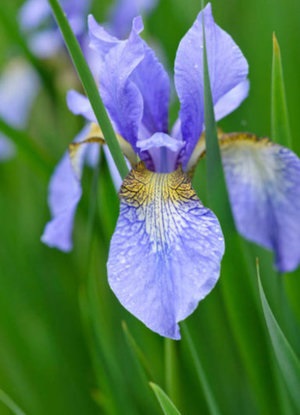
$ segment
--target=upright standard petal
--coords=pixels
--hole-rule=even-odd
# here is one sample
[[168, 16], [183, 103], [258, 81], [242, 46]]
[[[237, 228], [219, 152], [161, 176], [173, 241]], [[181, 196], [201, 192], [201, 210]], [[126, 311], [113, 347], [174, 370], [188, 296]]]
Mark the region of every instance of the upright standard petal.
[[[143, 44], [138, 34], [141, 29], [141, 20], [137, 18], [133, 22], [132, 30], [128, 40], [124, 41], [120, 41], [111, 47], [101, 60], [102, 50], [98, 46], [99, 54], [99, 65], [101, 65], [99, 84], [101, 97], [117, 129], [117, 132], [125, 138], [133, 147], [136, 151], [136, 142], [143, 111], [143, 100], [140, 92], [130, 78], [131, 74], [144, 57], [144, 49]], [[93, 30], [92, 35], [97, 36], [98, 41], [100, 37], [99, 30], [102, 28], [90, 26], [90, 31]], [[105, 41], [105, 49], [108, 45]]]
[[266, 139], [259, 140], [256, 136], [242, 133], [224, 135], [221, 139], [221, 149], [223, 162], [229, 194], [234, 216], [238, 230], [246, 238], [269, 249], [274, 251], [276, 268], [281, 272], [288, 272], [293, 270], [300, 264], [300, 222], [299, 218], [300, 206], [300, 159], [291, 151], [276, 144], [272, 144]]
[[122, 305], [151, 329], [161, 335], [175, 339], [180, 339], [178, 323], [192, 313], [199, 301], [205, 297], [213, 288], [219, 276], [221, 259], [224, 251], [224, 241], [218, 221], [211, 211], [203, 207], [191, 186], [190, 181], [180, 168], [173, 173], [163, 174], [149, 172], [141, 162], [125, 179], [120, 192], [121, 204], [120, 213], [115, 232], [112, 238], [107, 266], [109, 283]]
[[[71, 164], [69, 154], [66, 152], [62, 159], [56, 168], [50, 182], [48, 200], [52, 218], [47, 224], [41, 239], [43, 242], [51, 247], [55, 247], [66, 252], [71, 250], [73, 245], [72, 238], [73, 226], [75, 213], [82, 193], [80, 178], [76, 176]], [[75, 142], [82, 141], [87, 135], [91, 126], [86, 126], [75, 139]], [[84, 158], [87, 152], [81, 152], [81, 161], [78, 162], [82, 170]], [[84, 147], [88, 152], [88, 146]]]
[[120, 38], [123, 38], [127, 36], [130, 30], [132, 20], [135, 16], [140, 15], [144, 16], [147, 14], [156, 6], [157, 0], [116, 0], [111, 8], [109, 15], [109, 27], [113, 34], [114, 34]]
[[91, 44], [92, 48], [98, 53], [101, 68], [99, 81], [101, 95], [113, 121], [117, 127], [119, 133], [130, 142], [137, 151], [136, 142], [138, 138], [146, 138], [157, 132], [168, 132], [168, 111], [170, 88], [168, 75], [150, 47], [140, 38], [139, 34], [143, 27], [141, 18], [134, 18], [133, 27], [128, 40], [121, 41], [107, 33], [103, 28], [96, 23], [91, 15], [89, 21]]
[[[204, 90], [203, 67], [203, 22], [204, 20], [208, 63], [213, 101], [214, 105], [226, 94], [246, 79], [248, 72], [248, 64], [242, 53], [229, 35], [218, 26], [214, 22], [211, 10], [211, 5], [209, 4], [200, 12], [194, 24], [181, 41], [178, 48], [175, 63], [175, 84], [181, 105], [180, 113], [182, 136], [186, 143], [186, 150], [182, 160], [184, 168], [202, 132], [204, 119]], [[229, 105], [227, 113], [233, 110]], [[222, 115], [227, 115], [225, 110]]]

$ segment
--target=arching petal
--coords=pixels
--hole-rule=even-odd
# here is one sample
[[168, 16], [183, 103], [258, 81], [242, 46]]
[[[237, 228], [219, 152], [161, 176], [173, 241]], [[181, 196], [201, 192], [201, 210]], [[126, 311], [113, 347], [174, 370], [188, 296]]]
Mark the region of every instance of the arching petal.
[[52, 219], [48, 222], [42, 235], [41, 240], [50, 247], [54, 247], [66, 252], [70, 251], [73, 246], [72, 237], [74, 217], [82, 193], [80, 181], [78, 180], [73, 171], [68, 153], [65, 154], [60, 162], [57, 166], [50, 182], [49, 188], [48, 203], [50, 208]]
[[[41, 239], [43, 242], [51, 247], [55, 247], [66, 252], [71, 250], [73, 245], [72, 237], [74, 218], [77, 207], [82, 194], [80, 179], [75, 173], [72, 167], [69, 154], [65, 153], [62, 159], [57, 166], [51, 178], [49, 186], [48, 202], [52, 218], [47, 224]], [[88, 134], [90, 126], [86, 126], [75, 139], [76, 142], [83, 140]], [[81, 169], [80, 174], [82, 170], [85, 156], [89, 146], [85, 146], [85, 151], [81, 152], [81, 162], [78, 161], [78, 166], [80, 165]]]
[[161, 173], [168, 173], [174, 171], [177, 167], [176, 162], [177, 164], [178, 155], [180, 151], [184, 145], [183, 141], [172, 137], [165, 133], [157, 132], [150, 137], [144, 140], [139, 140], [137, 145], [140, 150], [141, 156], [146, 165], [148, 169]]
[[175, 63], [175, 84], [181, 105], [180, 114], [182, 132], [182, 136], [186, 143], [186, 150], [182, 160], [184, 169], [185, 168], [189, 158], [201, 134], [204, 120], [204, 91], [203, 68], [203, 19], [204, 17], [207, 54], [209, 71], [213, 102], [215, 104], [225, 95], [239, 84], [246, 79], [248, 72], [248, 64], [242, 53], [229, 35], [218, 26], [214, 22], [211, 10], [211, 5], [209, 3], [202, 12], [200, 12], [194, 24], [181, 41], [178, 48]]
[[120, 192], [121, 202], [120, 213], [115, 232], [112, 238], [107, 266], [109, 283], [122, 305], [152, 330], [164, 336], [176, 339], [180, 338], [178, 323], [192, 313], [200, 300], [204, 298], [213, 288], [219, 276], [220, 264], [224, 249], [223, 236], [217, 219], [211, 211], [203, 207], [192, 188], [189, 180], [179, 169], [169, 174], [150, 173], [141, 162], [125, 179]]
[[274, 251], [276, 268], [283, 273], [294, 270], [300, 262], [300, 160], [292, 151], [264, 139], [259, 141], [255, 135], [240, 134], [224, 135], [221, 147], [223, 163], [233, 212], [238, 230], [246, 238], [269, 249]]

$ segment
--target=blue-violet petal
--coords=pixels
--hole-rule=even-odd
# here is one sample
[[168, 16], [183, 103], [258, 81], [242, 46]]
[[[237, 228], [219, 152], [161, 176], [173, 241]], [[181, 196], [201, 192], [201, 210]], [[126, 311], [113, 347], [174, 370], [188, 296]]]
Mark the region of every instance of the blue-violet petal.
[[121, 203], [119, 219], [111, 243], [107, 267], [109, 284], [123, 306], [144, 323], [149, 328], [163, 336], [175, 339], [180, 339], [178, 323], [192, 313], [200, 300], [204, 298], [213, 288], [219, 276], [221, 259], [224, 251], [224, 240], [218, 221], [213, 213], [202, 205], [191, 186], [190, 181], [180, 168], [169, 174], [150, 173], [141, 162], [125, 179], [120, 191]]

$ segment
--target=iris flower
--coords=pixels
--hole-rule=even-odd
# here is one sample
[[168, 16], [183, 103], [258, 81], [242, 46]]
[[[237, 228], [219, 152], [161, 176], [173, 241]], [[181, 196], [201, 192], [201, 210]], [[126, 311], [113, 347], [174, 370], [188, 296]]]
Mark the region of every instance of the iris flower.
[[[47, 0], [27, 0], [21, 8], [19, 15], [19, 22], [22, 29], [28, 39], [31, 50], [37, 56], [41, 58], [48, 58], [59, 52], [59, 51], [63, 46], [63, 39], [59, 30], [53, 18], [51, 8]], [[91, 0], [62, 0], [61, 4], [71, 26], [78, 39], [83, 41], [86, 27], [85, 24], [85, 20], [91, 4]]]
[[[4, 69], [0, 77], [0, 117], [8, 123], [17, 128], [24, 128], [27, 121], [31, 106], [37, 94], [39, 87], [39, 79], [35, 72], [24, 60], [16, 58], [10, 61]], [[0, 161], [11, 158], [15, 153], [15, 146], [7, 137], [0, 133]]]
[[[248, 65], [242, 53], [229, 35], [215, 24], [209, 3], [181, 41], [176, 54], [174, 76], [175, 86], [181, 106], [178, 119], [170, 133], [168, 127], [168, 110], [170, 90], [170, 78], [151, 50], [139, 35], [143, 28], [141, 17], [134, 18], [129, 38], [122, 41], [110, 35], [89, 16], [90, 45], [98, 54], [100, 74], [99, 90], [120, 141], [121, 147], [133, 167], [120, 188], [120, 213], [111, 242], [107, 267], [109, 284], [122, 305], [152, 330], [164, 336], [179, 340], [180, 335], [178, 323], [192, 313], [199, 303], [214, 287], [219, 277], [221, 260], [224, 252], [224, 240], [219, 223], [213, 212], [203, 206], [192, 187], [190, 176], [196, 162], [205, 152], [203, 86], [203, 21], [205, 27], [208, 63], [215, 114], [217, 121], [238, 107], [248, 93]], [[293, 269], [299, 262], [299, 226], [297, 219], [300, 197], [299, 187], [300, 161], [292, 152], [266, 140], [259, 140], [253, 135], [241, 134], [220, 134], [220, 144], [226, 179], [234, 215], [239, 231], [249, 239], [274, 250], [278, 268]], [[58, 167], [50, 184], [49, 200], [53, 218], [47, 225], [42, 240], [49, 245], [68, 251], [72, 246], [71, 237], [75, 210], [81, 195], [80, 177], [88, 149], [87, 145], [73, 144], [71, 152], [72, 162], [76, 175], [66, 157]], [[68, 97], [69, 108], [76, 114], [81, 114], [92, 123], [91, 130], [83, 144], [103, 138], [88, 100], [72, 90]]]

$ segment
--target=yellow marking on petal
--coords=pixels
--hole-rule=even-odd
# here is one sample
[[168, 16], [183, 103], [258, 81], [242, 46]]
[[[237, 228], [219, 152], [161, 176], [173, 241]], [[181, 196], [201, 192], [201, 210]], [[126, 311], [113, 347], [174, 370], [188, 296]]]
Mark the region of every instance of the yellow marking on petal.
[[221, 149], [225, 148], [229, 145], [253, 145], [253, 144], [264, 147], [264, 146], [268, 145], [272, 145], [272, 144], [268, 138], [266, 137], [259, 138], [259, 137], [251, 133], [242, 132], [238, 132], [236, 133], [232, 133], [224, 134], [226, 133], [218, 134], [219, 143], [221, 147]]
[[[262, 146], [263, 147], [267, 145], [273, 145], [267, 137], [260, 138], [253, 134], [244, 132], [225, 133], [219, 128], [217, 132], [220, 147], [221, 151], [233, 145], [237, 147], [239, 145], [243, 146], [250, 145]], [[200, 138], [192, 154], [187, 166], [187, 171], [188, 175], [192, 178], [196, 167], [201, 158], [203, 158], [206, 154], [205, 132], [203, 133]]]
[[125, 179], [119, 193], [122, 202], [128, 205], [136, 208], [137, 215], [139, 220], [145, 223], [145, 228], [146, 232], [149, 236], [155, 251], [164, 251], [168, 249], [172, 246], [172, 241], [178, 239], [178, 236], [186, 226], [185, 219], [185, 212], [189, 210], [196, 201], [197, 207], [202, 206], [191, 184], [190, 178], [184, 173], [180, 167], [175, 171], [171, 173], [157, 173], [147, 170], [143, 162], [140, 162], [129, 174]]
[[[80, 162], [81, 160], [80, 156], [83, 149], [84, 145], [93, 144], [97, 144], [102, 145], [106, 144], [102, 131], [98, 124], [94, 123], [91, 123], [90, 130], [85, 139], [79, 142], [74, 142], [69, 145], [69, 154], [71, 162], [72, 167], [77, 177], [80, 179], [81, 175], [81, 169]], [[137, 162], [137, 156], [134, 151], [131, 145], [120, 135], [116, 134], [119, 143], [122, 151], [124, 155], [130, 163], [132, 167], [136, 166]]]
[[124, 200], [128, 204], [134, 206], [140, 206], [141, 204], [150, 203], [158, 197], [163, 200], [182, 201], [197, 198], [196, 194], [192, 187], [189, 177], [183, 173], [181, 166], [176, 171], [169, 173], [156, 173], [151, 171], [146, 168], [143, 162], [139, 162], [135, 169], [131, 170], [128, 176], [125, 178], [119, 193], [120, 198]]
[[[69, 146], [69, 150], [72, 163], [75, 172], [79, 169], [76, 166], [77, 161], [76, 160], [78, 151], [80, 146], [84, 144], [95, 143], [102, 145], [106, 144], [104, 136], [101, 129], [97, 123], [91, 123], [91, 127], [89, 133], [83, 141], [75, 143], [71, 143]], [[120, 135], [116, 134], [119, 144], [124, 155], [127, 158], [133, 168], [137, 163], [137, 156], [134, 151], [131, 145]]]

